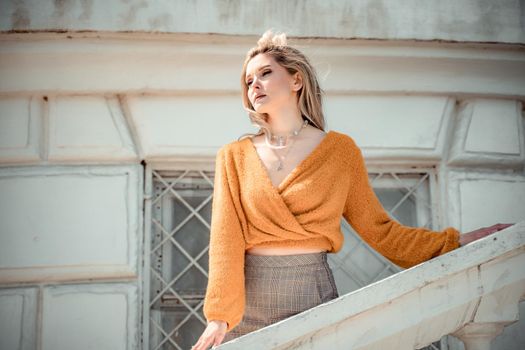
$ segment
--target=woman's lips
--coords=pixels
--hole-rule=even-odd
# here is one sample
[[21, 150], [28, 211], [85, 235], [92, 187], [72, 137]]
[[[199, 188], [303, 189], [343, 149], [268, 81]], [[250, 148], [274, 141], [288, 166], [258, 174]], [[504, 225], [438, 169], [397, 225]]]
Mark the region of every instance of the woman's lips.
[[256, 97], [254, 101], [257, 101], [261, 98], [266, 97], [266, 95], [260, 95]]

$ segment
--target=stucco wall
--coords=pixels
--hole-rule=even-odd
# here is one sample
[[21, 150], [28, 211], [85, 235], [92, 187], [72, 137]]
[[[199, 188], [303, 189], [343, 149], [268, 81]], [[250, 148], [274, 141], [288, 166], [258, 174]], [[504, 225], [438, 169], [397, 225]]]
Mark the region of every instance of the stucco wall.
[[0, 31], [52, 31], [164, 32], [177, 33], [216, 33], [232, 35], [261, 35], [268, 27], [287, 32], [292, 36], [376, 39], [396, 40], [401, 39], [436, 40], [478, 42], [525, 43], [525, 4], [519, 0], [462, 0], [423, 1], [415, 0], [396, 1], [380, 0], [358, 0], [256, 1], [228, 0], [162, 1], [141, 0], [119, 1], [114, 0], [10, 1], [3, 0], [0, 4]]

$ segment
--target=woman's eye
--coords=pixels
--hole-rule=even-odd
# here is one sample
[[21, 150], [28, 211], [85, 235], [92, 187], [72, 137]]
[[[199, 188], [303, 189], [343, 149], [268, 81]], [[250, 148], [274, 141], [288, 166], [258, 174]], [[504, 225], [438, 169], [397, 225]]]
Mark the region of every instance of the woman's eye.
[[[271, 70], [266, 70], [268, 71], [265, 71], [260, 75], [264, 76], [272, 72]], [[253, 81], [252, 80], [248, 80], [246, 83], [247, 86], [249, 87], [252, 83]]]

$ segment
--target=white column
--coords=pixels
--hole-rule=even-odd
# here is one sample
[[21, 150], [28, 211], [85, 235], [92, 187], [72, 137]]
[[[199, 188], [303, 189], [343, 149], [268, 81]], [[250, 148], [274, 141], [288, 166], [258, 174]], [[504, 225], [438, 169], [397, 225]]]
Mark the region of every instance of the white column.
[[502, 332], [504, 327], [507, 324], [501, 323], [469, 323], [462, 328], [458, 331], [453, 334], [455, 336], [459, 338], [463, 342], [465, 346], [465, 350], [490, 350], [491, 341]]

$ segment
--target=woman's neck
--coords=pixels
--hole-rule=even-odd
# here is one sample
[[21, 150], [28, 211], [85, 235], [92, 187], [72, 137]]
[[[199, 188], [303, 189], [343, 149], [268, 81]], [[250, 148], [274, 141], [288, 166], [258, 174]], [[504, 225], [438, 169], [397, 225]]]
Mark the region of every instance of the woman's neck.
[[303, 120], [299, 111], [295, 110], [296, 111], [284, 111], [278, 114], [268, 115], [268, 122], [271, 131], [273, 135], [280, 136], [284, 136], [288, 135], [294, 131], [300, 129], [303, 123]]

